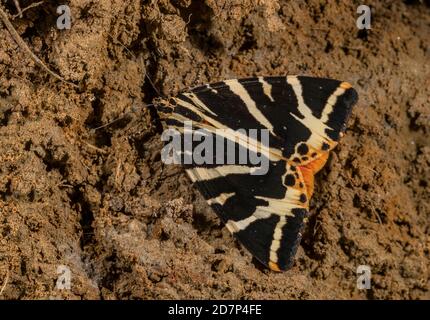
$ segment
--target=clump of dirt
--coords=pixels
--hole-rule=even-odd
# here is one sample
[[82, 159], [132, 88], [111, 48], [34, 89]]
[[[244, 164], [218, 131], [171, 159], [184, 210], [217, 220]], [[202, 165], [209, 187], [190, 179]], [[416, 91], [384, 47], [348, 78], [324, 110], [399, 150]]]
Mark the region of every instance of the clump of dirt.
[[[0, 298], [122, 299], [131, 298], [225, 298], [236, 299], [375, 298], [418, 299], [429, 298], [430, 258], [430, 118], [429, 7], [419, 2], [379, 1], [372, 6], [372, 30], [360, 30], [356, 28], [357, 6], [318, 0], [290, 2], [267, 0], [226, 1], [204, 0], [139, 1], [135, 0], [76, 0], [69, 3], [72, 15], [71, 30], [56, 29], [57, 6], [64, 3], [51, 1], [30, 9], [11, 22], [36, 55], [67, 80], [81, 85], [78, 89], [53, 78], [40, 69], [16, 43], [3, 26], [0, 33]], [[159, 95], [170, 96], [188, 87], [229, 78], [285, 74], [303, 74], [335, 78], [351, 82], [359, 93], [360, 99], [349, 122], [347, 133], [317, 178], [315, 194], [311, 203], [311, 218], [294, 267], [286, 273], [273, 273], [261, 267], [232, 237], [194, 189], [180, 167], [163, 165], [161, 158], [160, 122], [151, 103]], [[368, 265], [372, 271], [371, 290], [358, 290], [356, 269], [360, 265]], [[71, 289], [61, 290], [56, 281], [65, 277], [64, 268], [70, 271]], [[5, 7], [12, 15], [17, 13], [12, 1]], [[21, 0], [21, 8], [36, 2]]]

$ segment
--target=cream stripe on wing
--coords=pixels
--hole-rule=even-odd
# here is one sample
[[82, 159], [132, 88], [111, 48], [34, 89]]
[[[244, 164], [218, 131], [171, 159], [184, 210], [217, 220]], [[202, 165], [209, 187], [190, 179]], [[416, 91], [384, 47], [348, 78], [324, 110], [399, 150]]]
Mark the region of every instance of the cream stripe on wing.
[[315, 149], [320, 149], [323, 143], [329, 143], [330, 140], [325, 132], [326, 129], [332, 129], [326, 125], [319, 119], [313, 115], [311, 110], [304, 101], [303, 94], [302, 86], [297, 76], [287, 76], [287, 81], [292, 87], [297, 99], [299, 112], [304, 116], [304, 120], [294, 114], [290, 113], [294, 118], [308, 128], [312, 128], [312, 133], [307, 142], [309, 145]]
[[282, 229], [286, 223], [286, 217], [282, 216], [276, 226], [274, 231], [273, 238], [270, 249], [270, 261], [276, 263], [278, 262], [278, 258], [277, 251], [279, 250], [280, 246], [280, 242], [282, 238]]
[[[311, 135], [306, 142], [310, 146], [315, 149], [321, 149], [321, 148], [324, 142], [330, 145], [330, 141], [331, 141], [324, 132], [320, 132], [316, 130], [317, 126], [321, 126], [323, 122], [318, 122], [320, 123], [316, 123], [313, 129], [315, 129], [311, 134]], [[292, 113], [290, 113], [295, 119], [303, 124], [303, 125], [308, 126], [310, 121], [306, 121], [306, 118], [304, 119], [299, 118], [299, 117]], [[298, 156], [296, 152], [295, 154], [297, 156]]]
[[275, 215], [285, 218], [285, 216], [289, 216], [294, 217], [291, 209], [299, 207], [296, 205], [292, 205], [287, 202], [283, 202], [283, 200], [276, 199], [272, 199], [261, 197], [256, 196], [255, 198], [265, 200], [269, 202], [269, 206], [257, 206], [253, 214], [246, 218], [239, 221], [229, 220], [226, 225], [228, 229], [231, 233], [237, 232], [245, 229], [252, 223], [257, 220], [269, 218], [270, 216]]
[[[202, 123], [196, 123], [194, 124], [200, 128], [203, 128], [209, 131], [219, 135], [223, 136], [227, 139], [234, 141], [245, 147], [249, 149], [251, 145], [254, 149], [252, 150], [258, 150], [265, 155], [269, 155], [270, 159], [275, 161], [283, 158], [282, 153], [280, 150], [272, 147], [268, 147], [262, 144], [258, 141], [238, 131], [233, 130], [224, 125], [215, 119], [209, 116], [203, 114], [199, 108], [185, 101], [178, 98], [174, 98], [177, 104], [181, 106], [190, 110], [206, 120], [210, 125]], [[170, 117], [180, 122], [193, 121], [183, 115], [174, 111]], [[176, 127], [179, 131], [183, 132], [180, 127]], [[222, 131], [217, 131], [218, 128]]]
[[233, 193], [223, 193], [218, 196], [214, 198], [208, 199], [207, 202], [209, 205], [216, 204], [224, 205], [227, 200], [231, 197], [235, 195], [234, 191]]
[[333, 110], [333, 106], [336, 104], [337, 100], [337, 98], [345, 92], [345, 89], [341, 87], [338, 87], [335, 91], [328, 99], [326, 105], [325, 105], [322, 113], [321, 120], [322, 122], [326, 123], [328, 120], [329, 115], [331, 114]]
[[210, 180], [215, 178], [222, 177], [226, 176], [230, 174], [250, 174], [259, 168], [236, 165], [223, 165], [225, 166], [220, 166], [213, 168], [196, 167], [191, 169], [186, 169], [186, 171], [189, 175], [192, 181], [199, 181]]
[[274, 102], [274, 100], [271, 93], [272, 89], [272, 85], [265, 80], [264, 81], [264, 77], [258, 77], [259, 82], [262, 84], [264, 94], [273, 102]]
[[299, 202], [301, 192], [291, 187], [289, 187], [284, 198], [282, 199], [278, 199], [259, 196], [255, 196], [255, 198], [269, 202], [267, 206], [259, 206], [263, 210], [271, 210], [271, 212], [280, 215], [292, 215], [287, 213], [282, 213], [286, 209], [290, 209], [299, 207], [303, 207], [303, 203]]
[[218, 91], [212, 87], [210, 86], [212, 85], [208, 84], [205, 86], [210, 90], [211, 90], [212, 93], [218, 94]]
[[243, 86], [237, 79], [225, 81], [225, 82], [229, 87], [231, 91], [240, 97], [246, 105], [249, 112], [258, 122], [268, 129], [273, 134], [274, 134], [273, 130], [273, 126], [270, 122], [262, 113], [257, 107], [255, 101], [251, 98], [249, 94]]
[[183, 95], [187, 97], [193, 101], [198, 107], [210, 113], [215, 116], [217, 116], [217, 114], [210, 109], [199, 99], [195, 93], [183, 93]]
[[295, 118], [299, 120], [309, 128], [317, 132], [322, 136], [326, 137], [325, 128], [330, 128], [323, 123], [319, 119], [313, 115], [311, 110], [304, 101], [303, 94], [302, 86], [297, 76], [287, 76], [287, 82], [291, 85], [294, 92], [296, 96], [298, 103], [298, 109], [300, 113], [304, 116], [304, 120], [299, 118], [293, 114], [292, 114]]
[[250, 216], [244, 219], [237, 221], [232, 220], [228, 220], [226, 224], [227, 229], [232, 233], [235, 233], [245, 229], [252, 223], [260, 219], [265, 219], [269, 218], [272, 214], [272, 213], [267, 211], [259, 210], [260, 206], [259, 208], [258, 206], [254, 213]]

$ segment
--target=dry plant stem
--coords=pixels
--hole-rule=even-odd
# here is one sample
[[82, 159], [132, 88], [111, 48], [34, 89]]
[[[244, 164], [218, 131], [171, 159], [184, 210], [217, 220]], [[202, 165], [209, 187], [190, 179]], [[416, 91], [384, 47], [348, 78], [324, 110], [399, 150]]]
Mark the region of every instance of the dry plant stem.
[[103, 154], [107, 154], [107, 151], [97, 147], [87, 142], [83, 141], [84, 144], [85, 142], [85, 146], [86, 145], [90, 148], [95, 150]]
[[22, 18], [24, 12], [25, 12], [30, 9], [38, 6], [44, 3], [44, 1], [39, 1], [41, 2], [33, 3], [23, 9], [17, 14], [12, 17], [14, 20], [16, 17], [20, 17]]
[[52, 76], [61, 81], [75, 87], [79, 87], [77, 85], [70, 82], [64, 79], [60, 76], [48, 68], [45, 63], [36, 56], [21, 37], [13, 26], [8, 17], [5, 11], [0, 7], [0, 17], [3, 22], [10, 33], [12, 37], [17, 43], [23, 51], [24, 50], [33, 60], [37, 64], [48, 73]]
[[22, 18], [23, 14], [22, 16], [22, 11], [18, 0], [14, 0], [14, 3], [16, 8], [18, 12], [18, 16]]
[[4, 282], [0, 290], [0, 297], [3, 293], [4, 289], [5, 289], [7, 284], [8, 284], [9, 278], [9, 271], [8, 269], [6, 276], [4, 280]]

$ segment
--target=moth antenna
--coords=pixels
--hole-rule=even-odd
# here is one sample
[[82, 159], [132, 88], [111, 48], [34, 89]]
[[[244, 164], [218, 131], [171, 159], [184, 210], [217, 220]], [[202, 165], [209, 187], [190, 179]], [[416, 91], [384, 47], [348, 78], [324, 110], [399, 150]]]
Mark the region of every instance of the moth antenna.
[[[99, 130], [103, 128], [107, 127], [123, 119], [127, 116], [136, 112], [137, 110], [138, 109], [134, 106], [133, 106], [131, 111], [126, 112], [126, 113], [119, 117], [107, 123], [95, 128], [93, 128], [94, 131]], [[147, 104], [143, 105], [143, 109], [145, 107], [150, 107], [155, 105], [151, 103], [152, 104]]]
[[145, 73], [145, 76], [148, 80], [151, 86], [157, 94], [158, 96], [162, 98], [166, 98], [165, 96], [161, 94], [161, 92], [157, 89], [152, 80], [148, 75], [149, 74]]
[[95, 128], [92, 129], [95, 131], [96, 131], [100, 129], [104, 128], [111, 125], [116, 122], [125, 118], [125, 116], [129, 114], [130, 113], [132, 112], [128, 112], [122, 116], [115, 119], [107, 123]]

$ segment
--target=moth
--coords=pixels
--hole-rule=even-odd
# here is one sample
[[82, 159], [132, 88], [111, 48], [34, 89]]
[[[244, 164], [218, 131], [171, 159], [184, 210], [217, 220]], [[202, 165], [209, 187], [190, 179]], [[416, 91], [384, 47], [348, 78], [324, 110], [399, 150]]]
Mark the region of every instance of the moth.
[[[199, 130], [202, 140], [222, 141], [220, 145], [208, 144], [210, 150], [205, 150], [204, 159], [213, 161], [196, 161], [191, 157], [184, 164], [187, 174], [206, 200], [228, 229], [255, 258], [274, 271], [283, 271], [292, 267], [297, 249], [301, 241], [303, 229], [309, 215], [309, 204], [314, 188], [314, 176], [325, 164], [331, 151], [345, 132], [347, 120], [359, 96], [349, 83], [332, 79], [303, 76], [278, 76], [227, 80], [194, 88], [169, 99], [162, 99], [155, 105], [165, 127], [176, 131], [183, 139], [175, 155], [183, 160], [198, 147], [196, 142], [185, 139], [190, 130]], [[246, 151], [248, 156], [260, 157], [266, 161], [267, 167], [262, 174], [255, 174], [258, 169], [255, 162], [239, 159]], [[262, 139], [265, 132], [269, 139]], [[257, 134], [250, 135], [253, 129]]]

